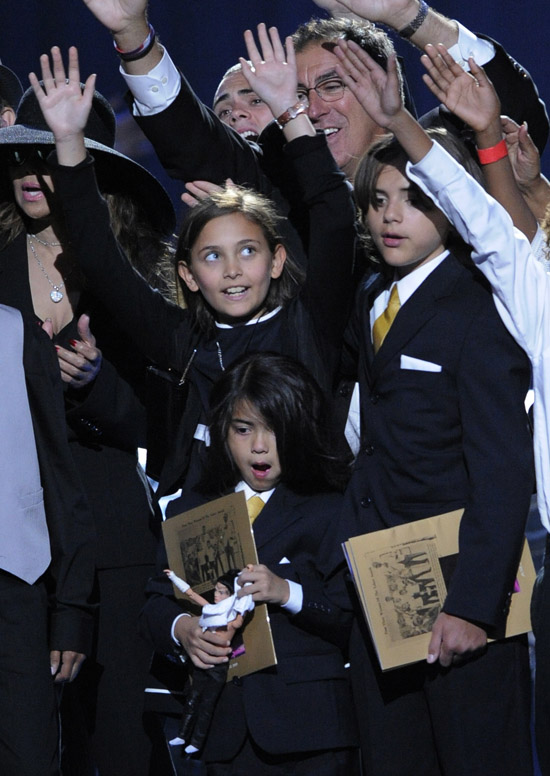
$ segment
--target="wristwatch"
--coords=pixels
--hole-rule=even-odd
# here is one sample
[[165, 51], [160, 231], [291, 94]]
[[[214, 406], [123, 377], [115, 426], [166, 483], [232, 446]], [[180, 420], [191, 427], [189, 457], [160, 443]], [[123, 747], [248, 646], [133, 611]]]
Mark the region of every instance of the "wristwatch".
[[307, 110], [307, 105], [303, 101], [299, 101], [294, 105], [290, 107], [276, 119], [276, 123], [281, 129], [292, 120]]

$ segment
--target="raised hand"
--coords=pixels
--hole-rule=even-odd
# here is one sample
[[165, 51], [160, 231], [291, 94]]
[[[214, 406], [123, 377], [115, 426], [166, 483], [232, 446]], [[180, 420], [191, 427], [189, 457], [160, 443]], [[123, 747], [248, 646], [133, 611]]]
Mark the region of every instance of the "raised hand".
[[113, 33], [117, 34], [125, 30], [137, 22], [145, 19], [147, 6], [148, 4], [147, 0], [83, 0], [84, 3], [98, 20]]
[[258, 24], [258, 39], [261, 50], [257, 47], [252, 30], [245, 30], [244, 37], [251, 65], [245, 58], [240, 58], [243, 73], [253, 90], [270, 108], [274, 116], [278, 116], [297, 102], [297, 75], [294, 49], [291, 37], [286, 38], [284, 48], [281, 42], [277, 29], [273, 27], [267, 30], [265, 24]]
[[416, 16], [418, 9], [418, 3], [413, 0], [314, 0], [316, 5], [326, 10], [334, 16], [348, 15], [353, 14], [360, 18], [374, 22], [380, 22], [399, 30], [405, 26]]
[[[185, 184], [187, 191], [181, 194], [181, 200], [190, 207], [195, 207], [201, 201], [215, 193], [224, 191], [224, 187], [210, 182], [197, 180]], [[229, 177], [225, 182], [225, 188], [235, 185]]]
[[43, 82], [43, 87], [34, 72], [29, 74], [29, 80], [45, 119], [55, 137], [59, 162], [63, 164], [74, 165], [81, 161], [85, 156], [83, 133], [91, 108], [95, 85], [96, 75], [90, 75], [86, 81], [84, 91], [81, 90], [77, 48], [73, 47], [69, 48], [67, 75], [59, 47], [53, 47], [51, 51], [52, 67], [47, 54], [40, 56], [41, 71]]
[[395, 55], [389, 57], [387, 72], [353, 41], [340, 40], [333, 51], [339, 60], [338, 71], [347, 88], [352, 92], [367, 113], [379, 126], [389, 128], [396, 116], [404, 110]]
[[507, 145], [510, 160], [518, 186], [523, 191], [527, 191], [538, 182], [541, 172], [540, 155], [537, 148], [531, 138], [526, 124], [519, 125], [512, 119], [506, 116], [501, 116], [501, 126]]
[[469, 59], [470, 73], [465, 72], [451, 56], [442, 44], [435, 46], [430, 44], [425, 48], [426, 53], [420, 58], [427, 71], [423, 76], [424, 82], [440, 102], [477, 132], [485, 131], [492, 123], [499, 121], [500, 111], [500, 101], [492, 84], [482, 68], [478, 66], [472, 58]]

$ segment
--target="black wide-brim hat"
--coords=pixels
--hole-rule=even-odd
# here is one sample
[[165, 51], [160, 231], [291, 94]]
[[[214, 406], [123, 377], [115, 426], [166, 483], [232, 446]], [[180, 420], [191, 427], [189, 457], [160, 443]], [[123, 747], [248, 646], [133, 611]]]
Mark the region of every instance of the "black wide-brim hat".
[[[135, 161], [114, 149], [116, 124], [116, 118], [112, 105], [96, 90], [93, 98], [92, 107], [85, 129], [85, 146], [94, 158], [96, 174], [99, 188], [102, 193], [128, 195], [142, 208], [151, 224], [163, 234], [171, 233], [175, 227], [175, 212], [169, 196], [159, 181], [147, 170]], [[45, 120], [33, 90], [29, 88], [23, 95], [18, 109], [16, 122], [13, 126], [0, 128], [0, 165], [2, 146], [22, 146], [26, 145], [47, 146], [55, 146], [54, 137]]]
[[20, 81], [16, 74], [10, 69], [0, 63], [0, 96], [5, 102], [9, 106], [16, 110], [23, 93], [23, 89]]

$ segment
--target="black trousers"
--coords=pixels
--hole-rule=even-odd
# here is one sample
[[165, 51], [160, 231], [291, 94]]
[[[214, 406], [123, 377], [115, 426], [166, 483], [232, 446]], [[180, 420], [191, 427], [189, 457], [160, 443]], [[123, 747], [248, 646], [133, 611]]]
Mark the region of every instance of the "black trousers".
[[6, 776], [51, 776], [58, 773], [58, 759], [57, 755], [58, 731], [54, 683], [51, 675], [47, 631], [47, 599], [44, 586], [40, 581], [31, 586], [8, 573], [0, 571], [0, 773]]
[[487, 652], [472, 660], [446, 669], [423, 662], [382, 673], [362, 619], [354, 627], [350, 647], [351, 679], [359, 726], [364, 774], [370, 776], [505, 776], [533, 776], [530, 729], [530, 678], [527, 638], [517, 637], [488, 644]]

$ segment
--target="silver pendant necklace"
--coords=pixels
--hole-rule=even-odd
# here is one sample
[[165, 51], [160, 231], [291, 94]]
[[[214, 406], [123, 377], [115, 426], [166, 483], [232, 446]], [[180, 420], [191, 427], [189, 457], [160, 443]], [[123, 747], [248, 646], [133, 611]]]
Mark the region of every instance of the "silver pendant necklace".
[[56, 247], [61, 246], [61, 242], [57, 241], [48, 242], [40, 238], [35, 234], [29, 234], [28, 236], [32, 238], [37, 242], [43, 245], [44, 246], [52, 247]]
[[[51, 286], [52, 288], [50, 295], [51, 300], [55, 303], [58, 303], [65, 297], [61, 290], [65, 285], [63, 280], [59, 285], [54, 284], [48, 274], [43, 264], [39, 258], [35, 250], [32, 239], [37, 239], [34, 235], [28, 234], [28, 240], [30, 249], [39, 267]], [[46, 243], [45, 241], [37, 240], [45, 245], [60, 245], [60, 243]]]

